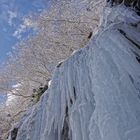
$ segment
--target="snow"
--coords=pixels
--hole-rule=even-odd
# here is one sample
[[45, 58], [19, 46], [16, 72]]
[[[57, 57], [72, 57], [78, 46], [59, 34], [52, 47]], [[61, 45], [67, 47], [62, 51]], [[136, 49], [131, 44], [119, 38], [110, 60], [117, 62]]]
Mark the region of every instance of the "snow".
[[[67, 60], [62, 63], [60, 67], [57, 66], [49, 88], [42, 97], [40, 102], [35, 106], [19, 128], [16, 140], [140, 140], [140, 86], [140, 66], [138, 61], [137, 61], [135, 52], [140, 56], [140, 51], [131, 40], [140, 45], [140, 37], [139, 39], [140, 30], [133, 26], [129, 23], [136, 23], [139, 19], [133, 12], [123, 7], [110, 8], [106, 7], [104, 19], [102, 21], [101, 27], [97, 35], [91, 39], [87, 46], [76, 52]], [[125, 35], [119, 30], [123, 30], [126, 34]]]
[[[10, 105], [13, 103], [17, 100], [17, 96], [16, 95], [13, 95], [16, 94], [20, 88], [21, 85], [20, 83], [18, 83], [12, 86], [12, 91], [11, 91], [7, 94], [6, 106], [8, 106]], [[15, 93], [13, 94], [13, 93]]]

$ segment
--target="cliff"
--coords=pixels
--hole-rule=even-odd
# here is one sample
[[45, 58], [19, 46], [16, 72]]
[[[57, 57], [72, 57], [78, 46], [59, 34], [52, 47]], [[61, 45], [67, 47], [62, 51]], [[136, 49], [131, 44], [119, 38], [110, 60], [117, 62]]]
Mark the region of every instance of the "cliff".
[[30, 110], [28, 115], [18, 124], [16, 134], [12, 131], [8, 140], [83, 140], [140, 140], [140, 22], [139, 24], [140, 17], [130, 10], [121, 6], [111, 8], [107, 7], [104, 10], [104, 14], [100, 28], [96, 36], [93, 36], [86, 47], [76, 52], [69, 58], [57, 67], [56, 68], [51, 84], [49, 88], [42, 97], [38, 104]]

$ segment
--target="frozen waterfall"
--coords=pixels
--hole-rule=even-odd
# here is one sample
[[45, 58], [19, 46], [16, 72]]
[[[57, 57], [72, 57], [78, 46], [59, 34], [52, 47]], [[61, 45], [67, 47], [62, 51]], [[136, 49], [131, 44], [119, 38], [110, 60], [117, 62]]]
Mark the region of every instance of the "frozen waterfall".
[[[67, 60], [57, 67], [50, 86], [46, 93], [44, 94], [39, 103], [35, 106], [21, 123], [17, 135], [16, 140], [140, 140], [140, 22], [139, 24], [140, 18], [135, 13], [125, 8], [118, 6], [119, 7], [110, 8], [106, 7], [99, 32], [92, 38], [87, 46], [76, 52]], [[12, 140], [10, 136], [8, 140]]]

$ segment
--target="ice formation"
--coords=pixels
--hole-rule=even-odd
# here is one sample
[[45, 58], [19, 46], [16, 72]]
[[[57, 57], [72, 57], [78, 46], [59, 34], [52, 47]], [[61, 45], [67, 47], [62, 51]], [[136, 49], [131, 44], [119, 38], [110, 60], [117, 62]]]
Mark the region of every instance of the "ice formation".
[[[134, 12], [121, 6], [116, 6], [118, 7], [110, 8], [106, 7], [104, 11], [104, 17], [99, 31], [96, 36], [92, 37], [88, 45], [75, 53], [67, 60], [63, 62], [60, 66], [56, 68], [50, 87], [42, 97], [39, 103], [35, 106], [21, 123], [18, 129], [16, 140], [140, 140], [140, 24], [138, 23], [140, 19]], [[10, 136], [8, 140], [12, 140]]]

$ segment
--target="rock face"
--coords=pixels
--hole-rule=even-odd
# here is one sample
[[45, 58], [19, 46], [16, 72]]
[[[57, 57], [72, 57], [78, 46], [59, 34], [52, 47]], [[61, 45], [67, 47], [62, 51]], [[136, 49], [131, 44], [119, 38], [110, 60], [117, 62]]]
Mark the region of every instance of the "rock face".
[[[88, 45], [74, 54], [67, 60], [61, 64], [61, 66], [56, 68], [54, 76], [52, 80], [51, 85], [47, 91], [43, 96], [37, 106], [33, 108], [29, 115], [24, 120], [18, 130], [16, 140], [139, 140], [140, 138], [140, 60], [140, 26], [138, 22], [140, 20], [138, 16], [134, 13], [122, 7], [116, 7], [112, 8], [105, 8], [105, 11], [100, 29], [96, 36], [92, 37]], [[13, 139], [9, 137], [9, 140]]]
[[139, 16], [140, 14], [140, 0], [107, 0], [108, 3], [109, 1], [112, 6], [115, 4], [115, 5], [118, 4], [124, 4], [125, 6], [134, 8], [134, 9]]

